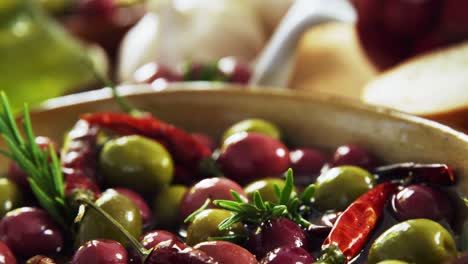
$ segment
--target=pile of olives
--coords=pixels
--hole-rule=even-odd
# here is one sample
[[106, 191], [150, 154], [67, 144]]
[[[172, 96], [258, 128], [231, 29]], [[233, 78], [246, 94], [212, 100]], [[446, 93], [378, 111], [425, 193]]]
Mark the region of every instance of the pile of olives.
[[[339, 146], [332, 154], [307, 146], [287, 147], [283, 141], [286, 137], [276, 125], [261, 119], [248, 119], [235, 124], [226, 130], [219, 145], [205, 134], [192, 134], [207, 146], [215, 149], [213, 156], [220, 174], [216, 177], [208, 176], [190, 185], [179, 184], [187, 181], [179, 177], [190, 177], [194, 172], [180, 172], [165, 146], [154, 140], [136, 135], [104, 137], [99, 143], [98, 173], [103, 180], [101, 188], [107, 188], [94, 203], [121, 225], [117, 227], [97, 211], [87, 208], [72, 240], [63, 229], [33, 197], [26, 175], [13, 162], [6, 177], [0, 179], [0, 263], [49, 263], [96, 264], [141, 263], [134, 245], [118, 228], [124, 228], [128, 234], [138, 240], [142, 248], [154, 250], [144, 263], [186, 263], [263, 264], [314, 263], [319, 255], [321, 244], [342, 212], [360, 196], [374, 188], [379, 180], [372, 172], [379, 161], [364, 148], [355, 144]], [[399, 189], [387, 203], [384, 217], [363, 252], [354, 263], [385, 264], [414, 264], [467, 263], [467, 257], [462, 254], [460, 231], [455, 226], [456, 212], [453, 198], [441, 187], [428, 184], [410, 184]], [[313, 224], [313, 228], [305, 229], [291, 220], [283, 217], [264, 222], [257, 226], [236, 223], [222, 231], [217, 226], [234, 213], [209, 203], [207, 208], [193, 215], [205, 203], [216, 199], [233, 200], [232, 191], [237, 192], [242, 200], [252, 203], [254, 193], [258, 192], [265, 201], [276, 202], [277, 190], [285, 185], [284, 174], [289, 168], [293, 168], [295, 180], [294, 192], [300, 193], [311, 184], [316, 186], [310, 209], [304, 216]], [[184, 224], [184, 219], [193, 216], [190, 222]], [[243, 238], [228, 241], [227, 237]]]

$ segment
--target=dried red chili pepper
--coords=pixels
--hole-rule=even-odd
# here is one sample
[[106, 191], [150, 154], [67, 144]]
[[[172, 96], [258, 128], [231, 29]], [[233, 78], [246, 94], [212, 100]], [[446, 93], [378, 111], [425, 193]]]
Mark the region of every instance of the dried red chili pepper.
[[99, 179], [97, 173], [97, 161], [98, 157], [97, 142], [98, 127], [83, 120], [79, 120], [68, 134], [68, 140], [62, 154], [62, 170], [65, 178], [66, 186], [66, 192], [68, 193], [77, 188], [89, 190], [98, 195], [99, 189], [97, 186]]
[[144, 136], [155, 140], [166, 146], [168, 150], [171, 154], [176, 164], [178, 164], [190, 170], [198, 171], [200, 164], [202, 160], [211, 156], [212, 152], [209, 148], [186, 132], [172, 125], [166, 123], [148, 115], [137, 117], [121, 113], [95, 113], [82, 116], [82, 119], [94, 125], [111, 130], [122, 135], [132, 135], [134, 134]]
[[346, 263], [356, 257], [364, 246], [370, 233], [375, 227], [383, 212], [386, 203], [389, 198], [397, 189], [397, 184], [388, 182], [377, 186], [360, 197], [355, 201], [340, 215], [330, 233], [322, 245], [323, 254], [318, 263], [326, 263], [331, 264]]
[[422, 164], [410, 162], [405, 163], [400, 163], [376, 168], [374, 172], [378, 177], [380, 181], [385, 181], [409, 178], [412, 183], [427, 183], [447, 186], [452, 185], [456, 183], [456, 178], [453, 169], [449, 166], [445, 164]]

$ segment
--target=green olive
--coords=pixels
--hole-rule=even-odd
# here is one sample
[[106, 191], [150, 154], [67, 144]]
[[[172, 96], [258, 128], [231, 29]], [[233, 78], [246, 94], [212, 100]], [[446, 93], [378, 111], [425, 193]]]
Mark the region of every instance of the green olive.
[[378, 264], [409, 264], [408, 262], [397, 260], [386, 260], [382, 261], [377, 263]]
[[249, 200], [249, 201], [253, 201], [253, 195], [255, 191], [258, 191], [264, 201], [277, 202], [278, 199], [275, 191], [275, 187], [273, 186], [277, 185], [280, 189], [284, 187], [285, 183], [285, 181], [281, 179], [277, 178], [268, 178], [266, 179], [259, 180], [251, 183], [244, 188], [245, 193], [246, 193]]
[[155, 198], [153, 204], [153, 211], [156, 217], [157, 224], [163, 227], [173, 227], [180, 223], [180, 207], [181, 201], [188, 188], [182, 185], [174, 185], [169, 187], [162, 190]]
[[339, 166], [329, 170], [318, 177], [316, 183], [316, 188], [314, 196], [314, 204], [316, 208], [322, 211], [331, 210], [344, 210], [357, 198], [366, 192], [373, 188], [375, 181], [374, 177], [367, 171], [358, 167], [352, 166]]
[[21, 207], [23, 203], [23, 199], [21, 191], [17, 185], [9, 179], [5, 178], [0, 178], [0, 219], [8, 212], [16, 208]]
[[68, 8], [72, 5], [72, 1], [68, 0], [40, 0], [40, 2], [43, 8], [47, 11], [53, 13], [61, 13], [65, 12], [67, 8]]
[[278, 140], [282, 139], [281, 138], [281, 133], [278, 127], [272, 123], [268, 121], [261, 119], [246, 119], [235, 124], [230, 127], [224, 134], [222, 139], [223, 143], [228, 138], [233, 135], [237, 133], [244, 132], [254, 132], [258, 133], [265, 134]]
[[368, 264], [378, 263], [379, 261], [392, 259], [405, 261], [410, 263], [419, 264], [437, 264], [444, 263], [456, 257], [457, 253], [455, 242], [451, 235], [446, 229], [436, 222], [426, 219], [412, 219], [395, 225], [378, 237], [372, 245], [368, 257]]
[[159, 143], [153, 140], [138, 136], [125, 136], [108, 141], [104, 146], [100, 156], [99, 164], [105, 180], [109, 184], [113, 186], [125, 187], [133, 189], [139, 192], [148, 193], [152, 193], [157, 192], [169, 184], [172, 180], [174, 168], [171, 156], [165, 148]]
[[206, 209], [197, 215], [189, 226], [187, 232], [187, 244], [192, 246], [201, 242], [207, 241], [209, 237], [215, 237], [231, 235], [238, 234], [246, 234], [246, 229], [242, 224], [238, 223], [234, 224], [229, 228], [225, 230], [219, 230], [218, 225], [225, 219], [232, 216], [234, 214], [226, 210], [220, 209]]
[[[113, 190], [105, 191], [100, 198], [96, 200], [95, 204], [107, 213], [118, 222], [134, 237], [138, 239], [142, 231], [142, 219], [138, 207], [127, 197]], [[126, 246], [130, 245], [128, 241], [119, 231], [119, 230], [100, 214], [91, 208], [88, 208], [82, 220], [79, 225], [79, 229], [76, 241], [77, 245], [81, 245], [86, 242], [93, 239], [109, 239], [117, 241]]]

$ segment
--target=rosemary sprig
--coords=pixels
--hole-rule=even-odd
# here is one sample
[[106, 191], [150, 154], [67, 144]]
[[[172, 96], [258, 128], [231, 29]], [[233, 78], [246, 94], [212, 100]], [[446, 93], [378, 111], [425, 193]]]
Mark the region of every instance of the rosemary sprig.
[[0, 150], [1, 154], [15, 161], [28, 175], [28, 180], [33, 192], [41, 206], [46, 209], [58, 224], [68, 231], [71, 215], [70, 210], [66, 203], [63, 177], [59, 160], [52, 145], [46, 150], [41, 150], [35, 141], [35, 136], [33, 131], [29, 114], [29, 108], [25, 104], [24, 113], [24, 121], [23, 126], [25, 133], [25, 137], [22, 136], [14, 118], [8, 98], [3, 91], [0, 94], [2, 112], [0, 114], [0, 133], [10, 150]]
[[294, 190], [293, 170], [289, 169], [287, 173], [285, 184], [281, 190], [276, 184], [275, 186], [277, 202], [264, 201], [259, 192], [258, 191], [254, 192], [252, 203], [245, 202], [237, 192], [231, 191], [234, 201], [228, 200], [216, 200], [212, 202], [217, 206], [230, 211], [234, 214], [220, 223], [217, 227], [221, 230], [227, 229], [234, 224], [240, 222], [246, 224], [260, 224], [269, 220], [281, 217], [286, 217], [304, 227], [308, 227], [312, 224], [302, 217], [299, 210], [304, 201], [310, 201], [310, 198], [313, 194], [313, 187], [308, 187], [300, 198]]

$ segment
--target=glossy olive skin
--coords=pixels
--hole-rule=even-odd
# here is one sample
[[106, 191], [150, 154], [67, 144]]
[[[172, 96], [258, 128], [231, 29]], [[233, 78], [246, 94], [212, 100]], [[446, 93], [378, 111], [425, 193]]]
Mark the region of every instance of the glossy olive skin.
[[207, 241], [209, 237], [216, 237], [237, 234], [242, 234], [246, 233], [245, 227], [239, 223], [236, 223], [226, 230], [219, 230], [218, 225], [225, 219], [233, 215], [232, 213], [226, 210], [220, 209], [206, 209], [196, 216], [192, 222], [189, 226], [187, 230], [187, 236], [186, 243], [189, 245], [195, 245], [201, 242]]
[[369, 170], [373, 169], [377, 163], [375, 157], [367, 150], [361, 146], [354, 144], [344, 145], [340, 146], [336, 149], [330, 162], [330, 166], [334, 167], [338, 166], [349, 165], [360, 167]]
[[288, 169], [290, 164], [289, 155], [289, 151], [285, 145], [279, 141], [266, 135], [257, 133], [246, 133], [242, 132], [234, 135], [228, 139], [235, 137], [237, 141], [230, 143], [227, 147], [223, 148], [217, 162], [221, 170], [225, 176], [241, 184], [245, 184], [261, 178], [272, 177], [279, 177]]
[[295, 180], [296, 184], [302, 184], [300, 185], [310, 184], [314, 182], [319, 174], [322, 168], [327, 162], [327, 158], [325, 154], [320, 151], [316, 149], [310, 148], [301, 148], [290, 151], [291, 168], [292, 168], [294, 172]]
[[43, 209], [28, 207], [22, 207], [9, 212], [0, 222], [0, 240], [6, 243], [11, 250], [16, 256], [29, 257], [42, 254], [46, 255], [59, 253], [63, 249], [64, 243], [63, 237], [59, 228], [53, 220]]
[[155, 217], [155, 221], [157, 225], [163, 227], [168, 228], [176, 226], [183, 220], [179, 214], [180, 210], [180, 205], [183, 198], [188, 189], [186, 186], [180, 185], [173, 185], [162, 190], [155, 198], [153, 204], [153, 210]]
[[251, 233], [247, 241], [247, 248], [259, 258], [263, 258], [268, 252], [280, 247], [300, 247], [308, 249], [309, 243], [306, 234], [302, 228], [292, 221], [286, 218], [277, 218], [262, 224], [258, 229]]
[[56, 262], [52, 259], [48, 257], [41, 255], [37, 255], [31, 258], [26, 261], [26, 264], [56, 264]]
[[20, 207], [23, 203], [23, 197], [21, 191], [17, 185], [12, 181], [6, 178], [0, 178], [0, 219], [8, 212], [16, 208]]
[[153, 215], [152, 217], [152, 212], [148, 205], [144, 199], [141, 195], [129, 189], [123, 188], [114, 188], [114, 190], [121, 194], [125, 195], [128, 198], [139, 208], [140, 214], [142, 218], [143, 224], [146, 227], [150, 226], [152, 221]]
[[426, 218], [436, 221], [440, 221], [444, 220], [451, 224], [454, 214], [453, 202], [448, 197], [448, 195], [433, 187], [418, 185], [412, 185], [406, 187], [392, 197], [391, 206], [394, 216], [400, 221], [409, 220], [407, 219]]
[[327, 171], [318, 177], [316, 183], [316, 189], [314, 197], [314, 204], [317, 209], [322, 211], [331, 210], [344, 210], [348, 206], [356, 199], [363, 194], [373, 188], [375, 181], [374, 177], [367, 171], [355, 166], [338, 166]]
[[[106, 212], [117, 221], [133, 236], [138, 239], [142, 231], [142, 219], [138, 207], [127, 197], [113, 190], [105, 191], [100, 198], [95, 201], [96, 205]], [[95, 239], [105, 239], [114, 240], [125, 246], [127, 246], [129, 242], [114, 226], [99, 213], [92, 209], [88, 209], [79, 225], [79, 229], [76, 240], [77, 246], [81, 245], [88, 241]]]
[[456, 247], [455, 242], [450, 233], [439, 224], [431, 220], [425, 219], [412, 219], [395, 225], [378, 237], [372, 245], [368, 257], [368, 263], [373, 264], [383, 260], [400, 260], [416, 264], [434, 264], [443, 263], [456, 257], [458, 253]]
[[91, 263], [98, 264], [128, 264], [128, 254], [126, 250], [122, 245], [115, 241], [109, 240], [92, 240], [87, 242], [78, 249], [75, 253], [72, 259], [71, 264], [87, 264]]
[[204, 252], [215, 260], [219, 263], [228, 264], [235, 264], [239, 263], [246, 264], [256, 264], [258, 263], [254, 255], [244, 248], [238, 245], [225, 241], [209, 241], [196, 244], [194, 248]]
[[150, 249], [154, 247], [160, 243], [164, 241], [172, 240], [175, 241], [180, 241], [178, 237], [176, 235], [164, 230], [155, 230], [148, 232], [141, 237], [140, 240], [141, 243], [146, 249]]
[[[180, 214], [183, 219], [187, 217], [192, 213], [198, 209], [205, 203], [207, 199], [211, 199], [211, 201], [219, 199], [226, 200], [234, 200], [231, 193], [231, 190], [239, 193], [242, 198], [247, 202], [247, 196], [241, 186], [235, 182], [229, 179], [225, 178], [218, 177], [214, 177], [201, 180], [190, 188], [186, 193], [183, 198], [180, 207]], [[208, 208], [214, 208], [215, 206], [211, 203]]]
[[171, 240], [162, 242], [156, 246], [148, 258], [146, 259], [145, 264], [209, 264], [218, 264], [212, 258], [202, 251], [189, 247], [184, 244], [180, 242]]
[[247, 119], [236, 123], [226, 130], [222, 138], [222, 142], [226, 144], [225, 140], [236, 133], [245, 132], [249, 133], [254, 132], [267, 135], [275, 139], [280, 140], [281, 138], [281, 132], [279, 128], [275, 125], [267, 120], [255, 118], [256, 119]]
[[260, 262], [260, 264], [283, 264], [287, 263], [302, 264], [309, 264], [314, 262], [314, 258], [304, 249], [299, 247], [281, 247], [269, 252]]
[[0, 240], [0, 264], [17, 264], [15, 256], [13, 254], [6, 244]]
[[275, 185], [277, 185], [280, 189], [284, 187], [285, 183], [285, 181], [281, 179], [277, 178], [268, 178], [256, 181], [255, 181], [251, 183], [244, 188], [245, 193], [246, 193], [249, 200], [249, 201], [253, 201], [253, 195], [255, 191], [258, 191], [264, 201], [277, 202], [278, 198], [275, 191]]
[[159, 142], [139, 136], [126, 136], [108, 141], [104, 146], [100, 155], [99, 166], [106, 182], [113, 186], [126, 187], [142, 193], [153, 193], [161, 189], [172, 181], [174, 168], [172, 158], [167, 150]]

